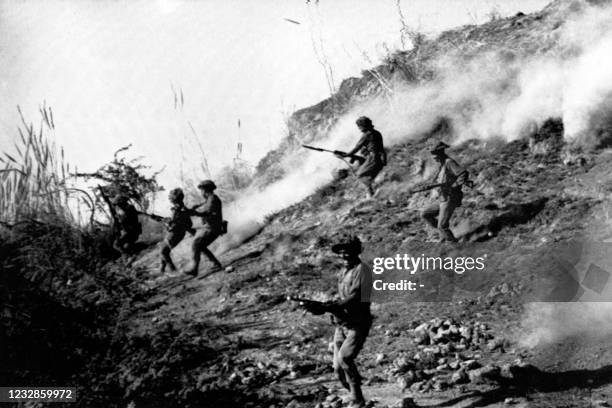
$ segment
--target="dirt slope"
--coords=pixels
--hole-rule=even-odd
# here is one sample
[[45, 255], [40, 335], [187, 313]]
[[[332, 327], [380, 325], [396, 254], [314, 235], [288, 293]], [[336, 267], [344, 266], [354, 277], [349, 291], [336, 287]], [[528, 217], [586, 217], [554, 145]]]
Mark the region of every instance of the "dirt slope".
[[[145, 256], [152, 297], [124, 321], [128, 343], [123, 344], [121, 370], [130, 391], [126, 396], [138, 406], [312, 406], [318, 402], [334, 407], [335, 388], [327, 348], [333, 330], [325, 318], [305, 315], [283, 299], [290, 292], [326, 300], [334, 294], [336, 262], [328, 249], [329, 242], [348, 229], [360, 235], [366, 243], [365, 258], [407, 253], [425, 253], [429, 255], [488, 254], [485, 273], [460, 276], [433, 272], [423, 277], [429, 290], [373, 306], [376, 323], [359, 361], [367, 380], [367, 398], [378, 399], [378, 406], [392, 405], [409, 395], [421, 406], [494, 406], [509, 402], [532, 406], [589, 406], [595, 394], [610, 395], [605, 362], [612, 358], [600, 342], [581, 339], [528, 349], [521, 344], [525, 302], [532, 300], [571, 301], [586, 270], [559, 272], [566, 255], [576, 251], [576, 237], [605, 240], [609, 225], [605, 214], [612, 175], [609, 151], [569, 154], [556, 132], [549, 132], [530, 147], [529, 139], [510, 143], [469, 141], [451, 150], [451, 155], [470, 168], [476, 187], [466, 192], [464, 206], [458, 211], [453, 229], [467, 241], [457, 245], [433, 243], [418, 216], [418, 209], [429, 201], [427, 195], [410, 195], [408, 191], [429, 169], [428, 138], [391, 148], [389, 165], [379, 179], [377, 200], [365, 200], [361, 186], [351, 176], [324, 187], [304, 201], [272, 216], [262, 232], [240, 247], [223, 255], [221, 260], [235, 270], [186, 279], [181, 276], [159, 276], [153, 255]], [[485, 327], [479, 339], [462, 349], [455, 338], [439, 344], [455, 344], [455, 351], [428, 349], [413, 329], [426, 321], [434, 332], [446, 319], [460, 327]], [[454, 384], [450, 379], [465, 361], [488, 369], [491, 363], [509, 372], [511, 363], [518, 374]], [[532, 372], [526, 362], [538, 365]], [[583, 378], [597, 378], [589, 384]]]

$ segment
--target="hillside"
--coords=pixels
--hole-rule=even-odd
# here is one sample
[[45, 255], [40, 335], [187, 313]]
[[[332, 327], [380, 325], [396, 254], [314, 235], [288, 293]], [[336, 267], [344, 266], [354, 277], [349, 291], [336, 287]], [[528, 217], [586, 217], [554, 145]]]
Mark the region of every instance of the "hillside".
[[[207, 274], [205, 261], [196, 279], [177, 274], [160, 275], [157, 249], [146, 249], [128, 270], [110, 263], [110, 272], [122, 277], [121, 285], [107, 287], [104, 296], [114, 298], [112, 331], [91, 344], [79, 344], [79, 373], [71, 378], [84, 386], [80, 407], [341, 407], [343, 393], [332, 372], [329, 346], [334, 331], [326, 317], [308, 315], [285, 298], [292, 293], [323, 301], [334, 297], [339, 260], [330, 252], [329, 244], [346, 232], [356, 233], [364, 243], [364, 261], [401, 254], [453, 257], [484, 256], [486, 269], [461, 273], [434, 269], [415, 276], [424, 287], [416, 292], [376, 296], [372, 307], [376, 320], [357, 362], [365, 379], [364, 395], [376, 407], [604, 407], [612, 398], [609, 308], [603, 304], [612, 292], [606, 286], [612, 265], [609, 253], [611, 238], [612, 150], [606, 145], [612, 128], [604, 119], [586, 135], [598, 143], [582, 143], [589, 138], [568, 138], [566, 117], [554, 114], [537, 119], [527, 130], [511, 135], [491, 131], [486, 137], [473, 131], [479, 128], [472, 99], [458, 107], [450, 100], [448, 109], [410, 128], [388, 125], [385, 115], [372, 108], [376, 124], [386, 139], [389, 163], [376, 180], [376, 199], [365, 199], [364, 189], [350, 173], [342, 179], [335, 170], [346, 166], [332, 155], [320, 156], [329, 180], [293, 204], [270, 214], [249, 234], [230, 231], [228, 240], [240, 235], [245, 241], [219, 255], [228, 270]], [[448, 86], [438, 62], [444, 56], [480, 63], [479, 56], [493, 49], [513, 68], [525, 57], [572, 54], [558, 34], [568, 18], [588, 6], [586, 2], [555, 1], [543, 11], [456, 29], [426, 40], [412, 51], [393, 54], [384, 64], [364, 72], [363, 77], [346, 79], [334, 97], [292, 114], [288, 137], [259, 163], [254, 190], [270, 201], [281, 198], [265, 190], [310, 159], [299, 147], [301, 143], [335, 144], [334, 132], [346, 122], [353, 128], [354, 114], [382, 97], [399, 104], [406, 86], [408, 98], [418, 99], [429, 82]], [[438, 243], [418, 214], [433, 199], [426, 193], [411, 194], [410, 189], [430, 176], [435, 166], [428, 149], [439, 139], [453, 144], [448, 154], [469, 169], [475, 187], [465, 190], [463, 205], [455, 213], [450, 227], [461, 240], [458, 244]], [[173, 252], [179, 266], [186, 266], [189, 238]], [[514, 92], [513, 82], [495, 83], [494, 96]], [[128, 287], [135, 295], [121, 297]], [[95, 332], [84, 317], [83, 327]]]

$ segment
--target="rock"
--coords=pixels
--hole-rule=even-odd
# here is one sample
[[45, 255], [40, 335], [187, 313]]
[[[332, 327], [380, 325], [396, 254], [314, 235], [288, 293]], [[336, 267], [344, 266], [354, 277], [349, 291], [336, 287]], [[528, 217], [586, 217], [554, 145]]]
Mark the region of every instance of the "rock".
[[418, 407], [415, 403], [413, 398], [408, 397], [404, 397], [398, 404], [394, 405], [394, 408], [416, 408]]
[[518, 398], [509, 397], [504, 400], [504, 404], [507, 405], [511, 405], [522, 404], [526, 403], [526, 400], [527, 399], [518, 397]]
[[385, 354], [383, 353], [378, 353], [375, 360], [376, 364], [381, 364], [385, 359]]
[[410, 390], [414, 392], [420, 391], [422, 389], [425, 382], [426, 381], [417, 381], [419, 382], [415, 382], [410, 386]]
[[228, 266], [225, 268], [225, 272], [233, 272], [235, 270], [233, 266]]
[[464, 384], [469, 382], [470, 380], [468, 375], [465, 371], [464, 369], [460, 369], [457, 371], [452, 374], [450, 382], [454, 385], [459, 384]]
[[488, 342], [487, 347], [490, 351], [494, 351], [498, 349], [502, 350], [503, 352], [504, 339], [500, 337], [498, 337]]
[[469, 371], [468, 374], [471, 382], [476, 383], [480, 383], [499, 380], [501, 376], [500, 375], [501, 370], [498, 366], [489, 364], [489, 365], [476, 369]]
[[473, 359], [465, 361], [461, 363], [460, 362], [460, 366], [466, 370], [472, 370], [480, 367], [480, 363]]
[[610, 403], [604, 400], [594, 400], [596, 401], [592, 401], [592, 406], [597, 408], [601, 407], [602, 408], [607, 407], [611, 407]]

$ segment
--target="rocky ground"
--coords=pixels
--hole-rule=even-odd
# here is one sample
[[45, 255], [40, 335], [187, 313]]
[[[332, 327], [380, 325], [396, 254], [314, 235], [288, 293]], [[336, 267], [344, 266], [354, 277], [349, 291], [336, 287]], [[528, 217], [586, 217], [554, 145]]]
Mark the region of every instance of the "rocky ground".
[[[160, 274], [157, 248], [146, 248], [129, 268], [115, 262], [95, 269], [98, 280], [64, 277], [67, 297], [82, 300], [93, 313], [84, 315], [43, 350], [76, 350], [60, 380], [79, 385], [82, 407], [341, 407], [346, 396], [333, 376], [329, 346], [333, 330], [326, 317], [308, 315], [285, 298], [292, 293], [322, 301], [333, 297], [339, 264], [328, 245], [346, 231], [359, 235], [365, 244], [364, 261], [406, 253], [433, 256], [486, 256], [486, 269], [462, 274], [433, 271], [418, 276], [425, 289], [373, 303], [374, 325], [357, 363], [365, 379], [364, 393], [374, 407], [605, 407], [612, 398], [612, 373], [605, 318], [593, 322], [603, 328], [589, 328], [588, 314], [582, 331], [567, 327], [581, 322], [567, 314], [542, 314], [549, 307], [538, 302], [567, 302], [586, 297], [608, 300], [609, 243], [611, 238], [612, 151], [604, 146], [587, 150], [565, 144], [561, 120], [552, 118], [523, 138], [509, 142], [495, 138], [454, 143], [449, 154], [469, 169], [475, 187], [466, 190], [463, 206], [456, 211], [451, 228], [461, 240], [459, 244], [439, 243], [419, 218], [419, 210], [432, 201], [428, 194], [411, 194], [411, 189], [430, 175], [434, 166], [427, 149], [434, 140], [450, 138], [444, 119], [431, 131], [389, 149], [389, 164], [378, 178], [376, 199], [366, 200], [364, 188], [347, 172], [299, 203], [269, 216], [261, 230], [241, 245], [220, 255], [227, 270], [209, 274], [205, 263], [196, 279], [177, 274]], [[414, 69], [414, 53], [401, 53], [378, 70], [378, 74], [421, 81], [428, 77], [427, 60], [451, 50], [469, 55], [500, 43], [519, 53], [546, 52], [554, 47], [557, 29], [562, 23], [563, 2], [556, 2], [539, 14], [515, 16], [477, 27], [462, 27], [423, 44], [419, 72]], [[263, 185], [282, 176], [282, 158], [301, 141], [313, 141], [356, 102], [373, 94], [381, 84], [370, 75], [344, 81], [336, 98], [293, 114], [288, 138], [259, 164], [257, 182]], [[23, 310], [8, 317], [10, 322], [36, 321], [36, 333], [44, 333], [52, 326], [42, 311]], [[179, 267], [187, 266], [189, 238], [173, 251]], [[43, 306], [49, 303], [43, 294], [27, 294]], [[49, 366], [62, 366], [58, 355]], [[40, 378], [53, 378], [50, 370]]]
[[578, 265], [587, 238], [603, 243], [609, 236], [609, 222], [606, 215], [611, 177], [609, 151], [571, 152], [553, 131], [535, 141], [527, 139], [510, 143], [469, 141], [454, 148], [450, 154], [470, 168], [476, 185], [466, 192], [465, 205], [458, 211], [453, 228], [464, 241], [457, 245], [435, 243], [418, 216], [418, 209], [429, 200], [426, 196], [409, 195], [410, 186], [420, 181], [430, 165], [426, 139], [391, 148], [390, 164], [380, 178], [377, 200], [364, 200], [362, 188], [351, 176], [324, 187], [304, 201], [270, 217], [264, 229], [244, 245], [221, 256], [229, 270], [191, 279], [159, 274], [153, 254], [135, 263], [149, 284], [152, 297], [131, 312], [123, 324], [129, 342], [121, 345], [128, 356], [121, 364], [126, 397], [139, 407], [176, 402], [182, 406], [342, 407], [341, 393], [331, 371], [329, 344], [333, 330], [326, 318], [307, 315], [284, 298], [293, 293], [325, 301], [334, 295], [336, 262], [327, 245], [347, 229], [360, 235], [366, 243], [365, 259], [399, 253], [455, 254], [488, 253], [485, 273], [443, 277], [433, 273], [422, 278], [431, 290], [373, 305], [376, 322], [359, 360], [366, 382], [365, 393], [375, 406], [447, 406], [466, 407], [511, 405], [522, 406], [604, 406], [611, 392], [607, 362], [611, 357], [601, 341], [580, 337], [526, 346], [525, 305], [532, 300], [569, 301], [579, 296], [586, 267], [564, 274], [564, 263]]

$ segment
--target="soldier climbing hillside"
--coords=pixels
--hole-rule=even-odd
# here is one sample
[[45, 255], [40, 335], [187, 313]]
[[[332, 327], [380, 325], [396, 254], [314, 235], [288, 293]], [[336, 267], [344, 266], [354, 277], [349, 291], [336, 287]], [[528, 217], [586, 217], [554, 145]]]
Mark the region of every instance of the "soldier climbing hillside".
[[[375, 193], [373, 186], [373, 181], [387, 163], [387, 155], [384, 148], [382, 135], [374, 127], [370, 118], [363, 116], [357, 119], [356, 123], [362, 134], [361, 138], [352, 150], [347, 153], [337, 152], [336, 154], [342, 157], [348, 157], [353, 156], [359, 152], [365, 157], [365, 161], [362, 162], [357, 169], [356, 175], [365, 186], [367, 190], [369, 197], [373, 197]], [[353, 157], [350, 162], [353, 163]]]
[[441, 241], [457, 242], [457, 238], [455, 237], [450, 229], [450, 220], [455, 209], [461, 206], [463, 195], [462, 186], [472, 184], [469, 180], [467, 170], [460, 165], [453, 159], [448, 156], [444, 150], [450, 146], [443, 142], [440, 142], [430, 151], [436, 161], [440, 164], [440, 168], [431, 181], [435, 184], [430, 185], [429, 187], [438, 189], [439, 197], [439, 202], [431, 205], [422, 210], [421, 216], [424, 221], [433, 228], [438, 229], [441, 234]]
[[134, 249], [134, 245], [142, 232], [142, 227], [138, 217], [138, 212], [134, 206], [129, 203], [128, 197], [122, 194], [119, 194], [113, 199], [112, 203], [115, 208], [115, 213], [116, 217], [115, 221], [118, 234], [113, 244], [114, 248], [122, 254], [125, 255], [129, 254]]
[[170, 255], [171, 250], [181, 242], [187, 232], [194, 236], [195, 233], [190, 216], [190, 210], [186, 208], [183, 201], [184, 197], [183, 189], [175, 188], [169, 192], [169, 199], [172, 205], [172, 214], [170, 218], [165, 219], [167, 230], [166, 236], [163, 242], [161, 252], [161, 272], [164, 273], [167, 265], [173, 271], [177, 271]]
[[[197, 276], [201, 257], [201, 253], [204, 253], [207, 257], [215, 266], [217, 270], [222, 269], [222, 264], [207, 247], [217, 238], [225, 232], [225, 222], [222, 215], [222, 204], [220, 199], [214, 192], [216, 186], [214, 182], [210, 180], [204, 180], [198, 186], [205, 201], [193, 207], [190, 211], [191, 215], [201, 217], [203, 226], [197, 232], [192, 245], [192, 257], [193, 263], [192, 268], [185, 273], [192, 276]], [[195, 208], [202, 208], [199, 212]]]

